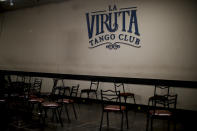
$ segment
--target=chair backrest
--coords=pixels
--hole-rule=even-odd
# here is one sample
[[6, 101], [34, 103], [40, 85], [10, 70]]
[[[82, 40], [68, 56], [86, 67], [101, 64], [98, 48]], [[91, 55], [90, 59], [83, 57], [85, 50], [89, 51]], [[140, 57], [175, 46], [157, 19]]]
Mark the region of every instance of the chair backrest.
[[17, 75], [16, 78], [16, 82], [25, 82], [25, 76]]
[[114, 82], [115, 91], [119, 91], [123, 90], [124, 94], [125, 92], [124, 83], [118, 83]]
[[169, 91], [170, 87], [168, 86], [159, 85], [155, 85], [154, 94], [154, 96], [158, 95], [161, 96], [165, 96], [169, 95]]
[[55, 79], [57, 78], [53, 79], [54, 84], [53, 85], [52, 91], [50, 97], [51, 100], [57, 100], [63, 97], [65, 93], [65, 88], [62, 86], [57, 86], [58, 82], [59, 79]]
[[149, 110], [153, 110], [155, 113], [155, 110], [160, 109], [164, 110], [168, 110], [175, 111], [177, 103], [177, 94], [173, 95], [167, 95], [166, 98], [168, 98], [164, 101], [162, 101], [158, 99], [150, 99], [148, 104], [148, 108]]
[[57, 85], [58, 81], [58, 79], [53, 79], [53, 85], [51, 94], [55, 94], [56, 89], [55, 89]]
[[15, 91], [16, 89], [16, 92], [22, 95], [26, 95], [29, 94], [31, 86], [31, 77], [30, 76], [18, 75], [17, 74], [16, 82], [12, 83], [12, 88], [13, 86]]
[[70, 94], [70, 97], [77, 97], [79, 88], [79, 84], [75, 86], [72, 86]]
[[173, 95], [169, 95], [167, 96], [168, 100], [167, 107], [170, 108], [176, 109], [177, 101], [177, 94]]
[[57, 86], [59, 79], [55, 78], [53, 80], [53, 85], [51, 94], [54, 95], [52, 94], [56, 94], [58, 86]]
[[121, 103], [122, 105], [120, 95], [120, 91], [108, 90], [101, 90], [101, 98], [103, 107], [106, 105], [110, 105], [108, 104], [113, 105], [119, 105], [121, 110]]
[[65, 88], [62, 86], [56, 86], [58, 87], [54, 87], [52, 92], [50, 96], [50, 100], [54, 101], [57, 100], [63, 99], [65, 96], [66, 88]]
[[38, 95], [40, 95], [42, 84], [42, 79], [35, 78], [34, 82], [30, 90], [32, 91], [29, 91], [33, 94]]
[[31, 83], [31, 77], [30, 76], [18, 75], [17, 76], [16, 81], [18, 82]]
[[96, 90], [97, 92], [99, 85], [99, 81], [96, 81], [92, 80], [90, 86], [90, 90]]

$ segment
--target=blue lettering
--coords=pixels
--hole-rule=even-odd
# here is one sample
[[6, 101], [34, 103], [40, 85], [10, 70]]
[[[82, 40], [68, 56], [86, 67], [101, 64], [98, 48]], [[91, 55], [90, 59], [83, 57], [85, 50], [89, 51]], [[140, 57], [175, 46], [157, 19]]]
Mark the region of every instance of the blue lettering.
[[[95, 35], [99, 35], [105, 33], [105, 30], [112, 33], [117, 31], [119, 27], [118, 22], [118, 17], [121, 17], [121, 21], [122, 25], [120, 27], [122, 32], [134, 33], [135, 35], [140, 36], [139, 30], [138, 28], [138, 24], [136, 12], [138, 10], [131, 10], [115, 12], [114, 10], [116, 10], [116, 6], [113, 7], [113, 9], [110, 5], [109, 8], [113, 10], [114, 12], [107, 13], [103, 14], [98, 14], [89, 16], [89, 13], [86, 13], [86, 18], [87, 22], [88, 34], [90, 40], [93, 36], [93, 33], [95, 33]], [[126, 35], [120, 34], [119, 37], [120, 40], [128, 41], [133, 42], [135, 39], [135, 37], [131, 37]], [[104, 39], [109, 40], [109, 38], [110, 36], [105, 35], [105, 37], [99, 37], [99, 41], [103, 41]], [[130, 17], [128, 25], [126, 25], [126, 17]], [[95, 43], [97, 42], [96, 40]], [[112, 36], [114, 36], [113, 34]], [[91, 41], [90, 43], [92, 43]], [[97, 27], [94, 27], [95, 26]]]
[[127, 35], [125, 35], [124, 40], [124, 41], [128, 41]]
[[99, 37], [99, 41], [102, 42], [100, 41], [104, 41], [104, 39], [103, 35]]
[[134, 22], [135, 30], [135, 34], [139, 36], [140, 36], [138, 29], [138, 25], [137, 21], [136, 10], [131, 10], [131, 14], [130, 19], [129, 29], [128, 32], [131, 33], [132, 33], [132, 26]]
[[119, 15], [123, 14], [122, 15], [122, 31], [125, 32], [126, 32], [126, 28], [125, 19], [126, 12], [129, 16], [129, 11], [123, 11], [119, 12]]
[[119, 37], [120, 40], [123, 40], [123, 34], [120, 34]]
[[95, 37], [95, 44], [99, 43], [99, 42]]
[[[94, 20], [95, 18], [93, 14], [92, 17], [92, 18], [90, 23], [89, 17], [89, 13], [86, 13], [86, 18], [87, 22], [88, 32], [89, 39], [93, 38], [92, 37], [94, 24]], [[91, 23], [91, 26], [90, 24]]]
[[112, 30], [112, 13], [109, 13], [109, 26], [106, 26], [109, 32], [113, 32], [117, 31], [118, 27], [117, 21], [117, 17], [118, 13], [116, 11], [114, 14], [114, 22], [116, 23], [113, 24], [114, 28]]
[[105, 36], [105, 40], [109, 40], [109, 34], [108, 34], [106, 35]]
[[140, 41], [141, 40], [137, 38], [135, 42], [136, 45], [139, 45]]
[[[103, 26], [105, 23], [106, 27], [108, 27], [107, 23], [108, 19], [108, 15], [106, 14], [101, 14], [101, 32], [104, 33], [104, 26]], [[105, 19], [104, 21], [104, 17], [105, 15]], [[97, 35], [97, 34], [96, 33], [96, 35]]]
[[89, 42], [93, 47], [93, 42], [92, 44], [93, 40], [90, 40]]
[[102, 22], [101, 25], [101, 31], [99, 33], [99, 23], [100, 23], [99, 19], [99, 15], [96, 15], [96, 35], [98, 35], [102, 33], [104, 33], [103, 28]]
[[115, 34], [111, 34], [110, 37], [111, 40], [114, 40], [115, 38]]
[[135, 37], [130, 36], [129, 41], [130, 42], [132, 43], [134, 41]]

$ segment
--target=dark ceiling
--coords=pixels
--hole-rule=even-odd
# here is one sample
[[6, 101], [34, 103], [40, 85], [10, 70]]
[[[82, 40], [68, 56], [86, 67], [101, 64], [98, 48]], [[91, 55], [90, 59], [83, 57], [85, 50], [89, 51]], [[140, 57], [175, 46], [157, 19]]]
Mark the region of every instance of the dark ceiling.
[[0, 0], [0, 12], [4, 12], [13, 10], [17, 10], [18, 9], [32, 7], [37, 6], [45, 4], [60, 2], [65, 1], [69, 1], [67, 0]]

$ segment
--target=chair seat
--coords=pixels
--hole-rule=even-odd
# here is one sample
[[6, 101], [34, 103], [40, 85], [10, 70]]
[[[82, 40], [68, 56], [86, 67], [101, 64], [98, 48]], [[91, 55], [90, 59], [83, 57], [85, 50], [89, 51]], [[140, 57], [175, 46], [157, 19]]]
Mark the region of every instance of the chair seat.
[[171, 116], [172, 114], [170, 111], [166, 110], [157, 110], [153, 111], [155, 110], [151, 110], [149, 111], [150, 115], [161, 116]]
[[33, 98], [29, 99], [29, 102], [37, 103], [41, 103], [45, 101], [44, 100], [43, 98]]
[[43, 102], [42, 105], [44, 107], [48, 107], [51, 108], [49, 107], [55, 108], [60, 106], [58, 103], [54, 102]]
[[75, 101], [71, 99], [63, 99], [63, 101], [62, 102], [67, 104], [72, 103]]
[[129, 96], [134, 96], [134, 94], [132, 93], [120, 93], [120, 96], [128, 97]]
[[109, 106], [105, 106], [104, 109], [104, 110], [109, 111], [115, 111], [126, 110], [126, 107], [125, 106], [113, 105], [107, 105]]

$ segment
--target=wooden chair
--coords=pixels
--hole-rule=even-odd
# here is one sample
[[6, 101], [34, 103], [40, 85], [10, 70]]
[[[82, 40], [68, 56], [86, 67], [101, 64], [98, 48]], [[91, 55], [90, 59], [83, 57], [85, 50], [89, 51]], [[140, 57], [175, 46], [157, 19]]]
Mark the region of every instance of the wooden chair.
[[68, 121], [70, 122], [69, 112], [68, 111], [68, 107], [66, 106], [71, 105], [72, 105], [72, 106], [76, 120], [77, 118], [77, 114], [75, 108], [75, 104], [74, 106], [75, 102], [74, 98], [76, 98], [78, 93], [79, 85], [79, 84], [76, 86], [72, 86], [71, 89], [69, 96], [68, 96], [65, 94], [66, 95], [61, 98], [63, 99], [59, 99], [58, 102], [61, 103], [63, 107], [64, 107], [67, 114]]
[[127, 129], [129, 128], [128, 123], [128, 115], [126, 107], [122, 102], [121, 104], [120, 91], [106, 90], [101, 90], [101, 94], [102, 106], [102, 113], [100, 125], [100, 131], [102, 128], [102, 126], [104, 113], [106, 113], [107, 117], [107, 125], [109, 128], [109, 112], [118, 112], [122, 114], [121, 121], [121, 131], [123, 128], [123, 124], [124, 114], [125, 112], [126, 118]]
[[80, 99], [82, 96], [82, 94], [86, 93], [87, 95], [88, 100], [91, 93], [95, 94], [97, 100], [97, 92], [99, 85], [99, 81], [93, 81], [92, 79], [90, 86], [90, 88], [88, 89], [82, 89], [80, 95]]
[[167, 95], [168, 97], [170, 92], [170, 88], [171, 87], [167, 86], [161, 84], [159, 85], [155, 85], [154, 91], [154, 95], [149, 98], [149, 101], [155, 102], [153, 101], [161, 102], [162, 105], [165, 101], [169, 100], [167, 98]]
[[117, 82], [114, 83], [115, 91], [116, 91], [120, 90], [118, 91], [123, 90], [123, 92], [120, 92], [120, 96], [124, 98], [125, 102], [126, 103], [127, 103], [127, 99], [129, 98], [133, 99], [134, 104], [136, 104], [135, 98], [135, 94], [130, 92], [126, 92], [125, 90], [124, 83], [115, 83]]
[[176, 130], [176, 118], [175, 120], [176, 112], [177, 96], [178, 95], [166, 95], [165, 98], [156, 99], [150, 98], [148, 103], [147, 120], [146, 130], [148, 131], [149, 127], [149, 120], [151, 120], [151, 131], [153, 130], [153, 120], [156, 119], [167, 119], [168, 121], [168, 131], [170, 130], [170, 121], [173, 121], [174, 123], [174, 130]]

